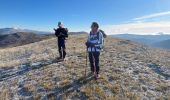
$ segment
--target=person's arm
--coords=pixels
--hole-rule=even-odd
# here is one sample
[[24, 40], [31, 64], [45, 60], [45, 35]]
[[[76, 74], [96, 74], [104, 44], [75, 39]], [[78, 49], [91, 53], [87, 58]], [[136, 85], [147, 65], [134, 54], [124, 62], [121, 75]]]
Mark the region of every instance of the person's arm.
[[54, 31], [58, 30], [54, 28], [53, 28]]
[[55, 34], [57, 38], [59, 35], [58, 29], [56, 29], [54, 27]]
[[85, 44], [87, 47], [87, 49], [90, 45], [90, 33], [87, 38], [87, 40]]
[[87, 40], [87, 42], [90, 42], [90, 35], [89, 33]]

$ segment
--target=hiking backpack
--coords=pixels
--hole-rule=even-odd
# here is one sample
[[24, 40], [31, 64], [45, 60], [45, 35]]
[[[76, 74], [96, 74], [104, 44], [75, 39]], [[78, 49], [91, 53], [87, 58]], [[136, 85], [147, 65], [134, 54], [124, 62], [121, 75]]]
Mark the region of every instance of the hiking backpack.
[[100, 28], [99, 32], [101, 32], [103, 36], [103, 38], [106, 38], [107, 37], [106, 33], [102, 30]]
[[105, 41], [106, 36], [107, 37], [106, 33], [102, 30], [100, 28], [99, 32], [101, 32], [103, 36], [103, 45], [101, 49], [103, 50], [104, 49]]

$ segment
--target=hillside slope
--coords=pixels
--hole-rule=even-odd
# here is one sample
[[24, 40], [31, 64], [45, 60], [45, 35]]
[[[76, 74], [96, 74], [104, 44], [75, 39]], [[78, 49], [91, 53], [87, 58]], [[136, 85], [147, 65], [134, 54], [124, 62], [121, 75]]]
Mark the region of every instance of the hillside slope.
[[25, 32], [16, 32], [18, 33], [13, 33], [4, 35], [0, 35], [0, 48], [9, 47], [19, 46], [35, 42], [41, 41], [41, 40], [50, 38], [50, 36], [46, 35], [42, 35], [33, 33]]
[[[105, 46], [104, 50], [101, 55], [101, 64], [100, 62], [101, 70], [100, 74], [101, 76], [96, 82], [92, 77], [88, 76], [89, 70], [89, 66], [86, 68], [86, 55], [84, 43], [87, 37], [88, 36], [81, 35], [77, 36], [71, 35], [67, 42], [67, 51], [68, 53], [66, 61], [62, 62], [57, 61], [56, 58], [58, 55], [56, 43], [56, 39], [54, 38], [35, 43], [17, 47], [4, 49], [0, 49], [0, 98], [5, 99], [37, 99], [48, 99], [52, 100], [57, 99], [64, 99], [62, 100], [70, 99], [74, 100], [76, 99], [80, 99], [84, 100], [89, 99], [93, 100], [95, 99], [108, 100], [127, 99], [131, 100], [150, 99], [170, 99], [170, 57], [170, 52], [164, 50], [158, 49], [154, 49], [146, 47], [140, 44], [125, 40], [110, 38], [109, 36], [105, 41]], [[85, 67], [87, 71], [87, 75], [85, 77]]]

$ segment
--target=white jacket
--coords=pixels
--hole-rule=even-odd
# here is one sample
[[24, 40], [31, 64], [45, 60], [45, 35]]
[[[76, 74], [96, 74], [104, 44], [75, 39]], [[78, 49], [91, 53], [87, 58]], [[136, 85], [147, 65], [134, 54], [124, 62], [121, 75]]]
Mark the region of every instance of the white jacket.
[[100, 52], [103, 46], [103, 34], [99, 31], [95, 34], [91, 32], [90, 33], [88, 37], [87, 43], [88, 42], [94, 44], [94, 47], [89, 47], [87, 48], [88, 52]]

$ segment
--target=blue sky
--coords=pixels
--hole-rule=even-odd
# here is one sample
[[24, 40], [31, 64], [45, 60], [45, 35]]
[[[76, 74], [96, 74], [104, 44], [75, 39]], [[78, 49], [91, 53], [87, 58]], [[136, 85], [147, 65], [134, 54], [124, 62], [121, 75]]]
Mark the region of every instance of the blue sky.
[[52, 31], [53, 27], [56, 27], [58, 21], [64, 22], [65, 26], [69, 28], [70, 31], [89, 31], [90, 26], [91, 22], [95, 21], [99, 22], [101, 26], [106, 32], [110, 34], [123, 33], [140, 33], [138, 34], [150, 33], [161, 32], [170, 33], [170, 0], [0, 0], [0, 28], [7, 27], [16, 27], [30, 29], [46, 31]]

